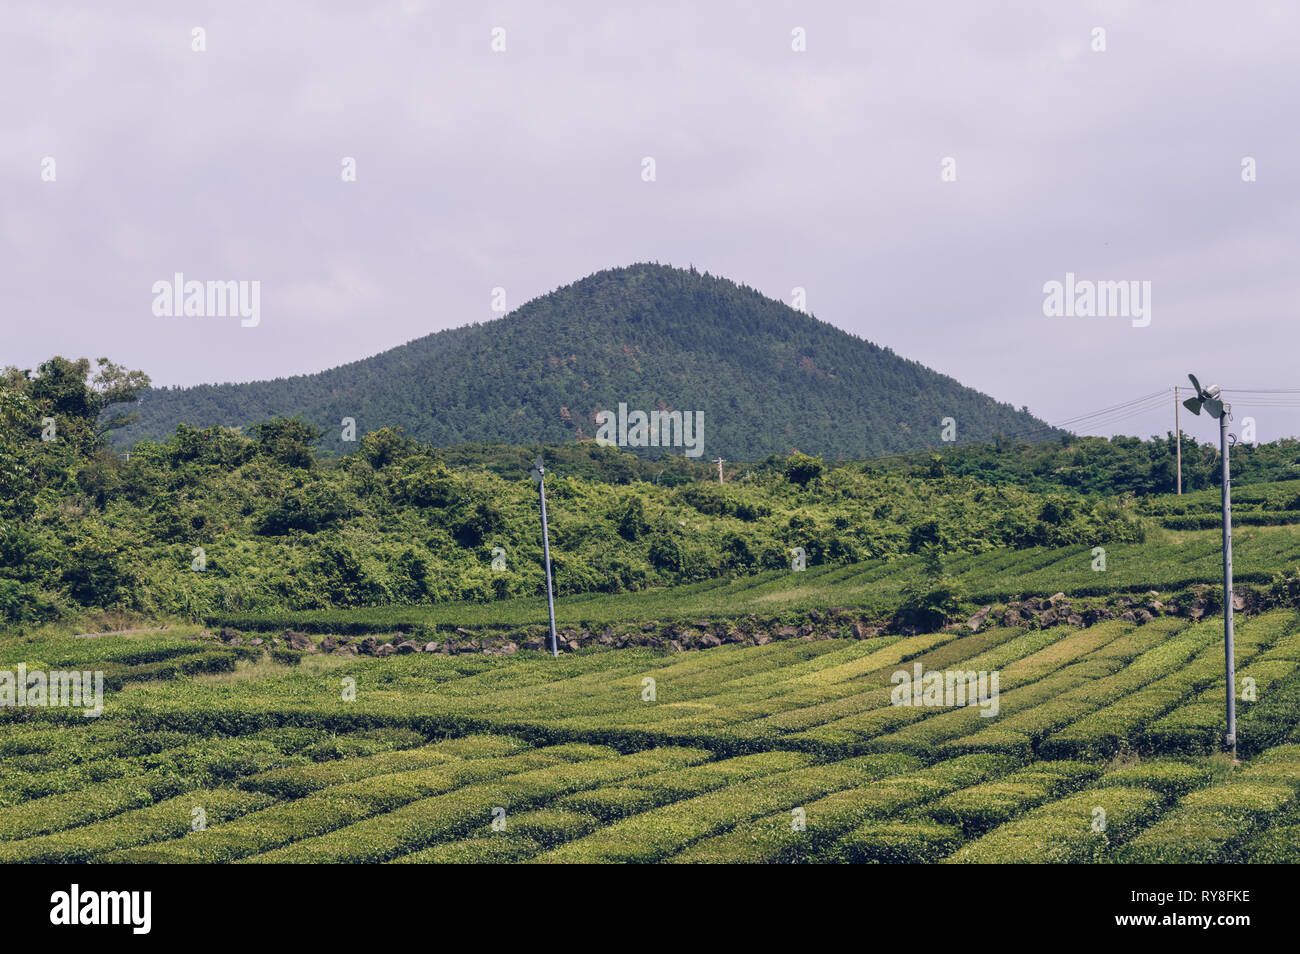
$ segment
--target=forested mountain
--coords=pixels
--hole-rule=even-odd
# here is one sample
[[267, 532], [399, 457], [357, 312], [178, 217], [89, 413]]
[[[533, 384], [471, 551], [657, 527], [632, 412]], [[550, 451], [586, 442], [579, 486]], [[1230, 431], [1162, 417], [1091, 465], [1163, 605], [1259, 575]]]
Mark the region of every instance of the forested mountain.
[[[179, 425], [247, 425], [278, 415], [299, 416], [327, 432], [319, 450], [344, 453], [358, 445], [340, 440], [342, 418], [355, 418], [357, 436], [387, 426], [402, 426], [407, 436], [438, 446], [497, 442], [522, 445], [567, 443], [597, 436], [596, 412], [602, 409], [703, 412], [703, 456], [747, 460], [795, 450], [835, 458], [868, 456], [941, 446], [941, 420], [952, 416], [959, 444], [1005, 434], [1041, 440], [1057, 434], [1024, 410], [1017, 411], [928, 368], [726, 279], [653, 263], [606, 270], [531, 301], [500, 320], [439, 332], [365, 359], [320, 373], [268, 381], [151, 390], [139, 405], [140, 421], [118, 432], [117, 444], [167, 437]], [[683, 448], [646, 448], [642, 455], [683, 454]]]

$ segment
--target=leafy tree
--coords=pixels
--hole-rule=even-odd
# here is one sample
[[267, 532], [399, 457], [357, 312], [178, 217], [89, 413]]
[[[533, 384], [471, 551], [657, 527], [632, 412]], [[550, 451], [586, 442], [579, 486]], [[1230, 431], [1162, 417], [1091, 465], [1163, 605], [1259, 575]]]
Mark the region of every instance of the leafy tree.
[[313, 484], [291, 487], [276, 497], [258, 519], [255, 528], [257, 533], [271, 536], [282, 535], [295, 531], [314, 533], [337, 525], [347, 515], [347, 509], [340, 494], [331, 487]]
[[98, 432], [103, 434], [132, 425], [141, 418], [138, 412], [132, 413], [116, 410], [119, 405], [136, 403], [141, 395], [151, 384], [149, 376], [142, 371], [127, 369], [102, 357], [96, 361], [98, 369], [91, 380], [91, 389], [95, 396], [95, 416], [99, 421]]
[[651, 564], [658, 569], [673, 572], [679, 572], [686, 566], [681, 545], [674, 536], [663, 534], [657, 534], [651, 544], [648, 551], [648, 559]]
[[963, 602], [969, 597], [960, 583], [945, 576], [939, 577], [910, 582], [903, 587], [900, 604], [895, 617], [896, 623], [902, 627], [914, 629], [920, 632], [935, 632], [958, 616]]
[[361, 440], [360, 454], [377, 470], [412, 453], [413, 443], [405, 438], [400, 427], [385, 427], [364, 435]]
[[259, 453], [289, 467], [309, 469], [315, 466], [315, 459], [312, 452], [312, 445], [325, 433], [297, 418], [288, 418], [277, 416], [254, 427]]
[[119, 550], [103, 531], [87, 527], [82, 537], [73, 544], [68, 553], [68, 558], [62, 572], [62, 580], [73, 599], [84, 605], [104, 607], [130, 604], [136, 579], [125, 563]]
[[199, 429], [181, 423], [169, 444], [170, 455], [174, 461], [192, 461], [216, 465], [228, 470], [239, 466], [251, 459], [258, 449], [258, 445], [241, 434], [239, 429], [216, 426]]
[[496, 504], [485, 499], [473, 501], [467, 500], [452, 524], [452, 535], [460, 546], [469, 549], [477, 548], [488, 537], [502, 528], [504, 522], [502, 513]]
[[821, 475], [824, 470], [824, 464], [820, 457], [813, 457], [800, 453], [795, 453], [787, 461], [784, 472], [787, 479], [796, 484], [804, 486]]
[[[104, 415], [109, 408], [137, 401], [140, 393], [149, 387], [150, 377], [142, 371], [129, 370], [102, 357], [96, 360], [97, 371], [92, 374], [90, 361], [84, 357], [74, 361], [56, 355], [40, 365], [34, 378], [26, 376], [28, 394], [48, 414], [56, 418], [85, 425], [93, 435], [100, 436], [135, 422], [139, 416], [120, 412]], [[9, 369], [9, 380], [14, 381], [14, 369]]]
[[638, 496], [633, 496], [628, 501], [619, 516], [617, 528], [619, 535], [629, 541], [636, 541], [648, 532], [650, 528], [645, 516], [643, 499]]
[[396, 580], [395, 597], [403, 602], [412, 603], [421, 602], [430, 592], [430, 585], [432, 573], [432, 567], [426, 556], [412, 548], [408, 547], [395, 560], [395, 574]]
[[939, 553], [945, 542], [942, 530], [939, 523], [936, 519], [928, 519], [911, 527], [908, 542], [910, 551], [918, 553], [926, 552]]

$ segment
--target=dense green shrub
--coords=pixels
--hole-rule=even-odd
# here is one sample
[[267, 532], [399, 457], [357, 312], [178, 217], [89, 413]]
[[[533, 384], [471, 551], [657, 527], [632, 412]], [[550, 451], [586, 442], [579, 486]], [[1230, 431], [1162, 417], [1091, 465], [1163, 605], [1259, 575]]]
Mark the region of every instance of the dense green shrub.
[[841, 850], [846, 860], [853, 863], [888, 863], [911, 864], [933, 863], [949, 855], [962, 843], [963, 837], [960, 828], [922, 821], [871, 821], [841, 839]]

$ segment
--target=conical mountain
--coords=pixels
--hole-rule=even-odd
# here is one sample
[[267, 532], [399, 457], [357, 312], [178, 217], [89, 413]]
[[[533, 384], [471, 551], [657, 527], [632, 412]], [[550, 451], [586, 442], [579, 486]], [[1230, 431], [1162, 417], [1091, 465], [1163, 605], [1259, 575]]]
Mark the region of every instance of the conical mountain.
[[[703, 412], [703, 455], [746, 461], [795, 450], [829, 457], [862, 457], [941, 446], [942, 419], [955, 418], [958, 442], [990, 439], [998, 434], [1046, 440], [1054, 434], [1041, 420], [740, 284], [689, 269], [639, 264], [602, 271], [530, 301], [502, 319], [435, 333], [365, 359], [319, 373], [269, 381], [153, 390], [141, 406], [141, 421], [120, 433], [119, 441], [166, 437], [181, 422], [197, 426], [251, 424], [275, 415], [300, 416], [335, 435], [343, 417], [355, 418], [359, 434], [385, 426], [402, 426], [408, 436], [440, 446], [465, 443], [555, 444], [596, 437], [596, 413], [603, 410]], [[638, 450], [651, 456], [685, 451], [677, 447]], [[334, 448], [356, 447], [326, 439]]]

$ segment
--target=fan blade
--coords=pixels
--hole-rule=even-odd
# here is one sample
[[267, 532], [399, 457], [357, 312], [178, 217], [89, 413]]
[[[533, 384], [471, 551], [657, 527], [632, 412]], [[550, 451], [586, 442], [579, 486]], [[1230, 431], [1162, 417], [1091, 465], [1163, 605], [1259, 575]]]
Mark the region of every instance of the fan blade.
[[1211, 416], [1218, 418], [1222, 416], [1224, 406], [1221, 400], [1214, 398], [1209, 398], [1204, 403], [1205, 408]]
[[1199, 398], [1192, 398], [1182, 401], [1183, 405], [1194, 414], [1200, 416], [1203, 401]]
[[1189, 373], [1188, 376], [1193, 386], [1195, 393], [1198, 398], [1202, 397], [1203, 391], [1195, 375]]

